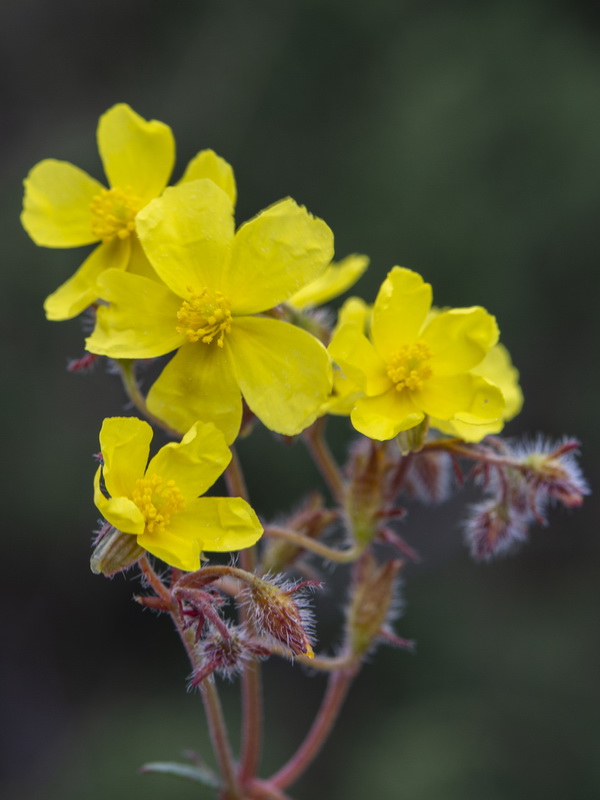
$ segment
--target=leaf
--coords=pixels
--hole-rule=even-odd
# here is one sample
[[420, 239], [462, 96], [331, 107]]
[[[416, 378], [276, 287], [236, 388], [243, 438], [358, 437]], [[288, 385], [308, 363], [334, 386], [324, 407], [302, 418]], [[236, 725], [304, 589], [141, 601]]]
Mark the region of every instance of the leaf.
[[204, 784], [213, 788], [220, 788], [220, 782], [215, 774], [208, 767], [172, 762], [151, 762], [140, 767], [140, 773], [153, 773], [166, 774]]

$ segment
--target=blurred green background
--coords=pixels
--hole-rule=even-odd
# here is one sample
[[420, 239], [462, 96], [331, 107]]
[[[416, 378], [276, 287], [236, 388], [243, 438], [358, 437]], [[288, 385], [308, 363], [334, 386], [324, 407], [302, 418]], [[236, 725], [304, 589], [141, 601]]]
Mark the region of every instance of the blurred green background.
[[[94, 140], [97, 117], [117, 101], [129, 102], [141, 115], [170, 123], [177, 138], [179, 171], [200, 148], [211, 147], [235, 165], [241, 221], [288, 193], [327, 221], [336, 234], [337, 255], [364, 251], [373, 262], [356, 289], [369, 300], [392, 264], [413, 267], [432, 283], [438, 304], [483, 305], [494, 313], [522, 376], [526, 407], [506, 432], [577, 436], [584, 442], [583, 465], [592, 486], [598, 482], [598, 412], [600, 141], [600, 5], [582, 0], [420, 0], [149, 1], [5, 0], [0, 5], [0, 64], [2, 88], [0, 231], [3, 244], [1, 319], [4, 491], [2, 609], [2, 797], [13, 800], [125, 797], [175, 800], [207, 796], [195, 785], [135, 773], [144, 760], [177, 759], [186, 747], [209, 753], [198, 698], [185, 693], [186, 661], [166, 620], [143, 612], [130, 601], [138, 584], [95, 577], [88, 570], [90, 533], [97, 521], [90, 488], [100, 420], [126, 408], [117, 380], [101, 367], [88, 376], [66, 373], [67, 358], [83, 355], [81, 322], [47, 323], [42, 300], [82, 262], [82, 252], [37, 249], [18, 225], [23, 177], [45, 156], [68, 160], [103, 178]], [[481, 567], [471, 562], [461, 542], [460, 520], [470, 493], [444, 509], [414, 508], [402, 533], [425, 557], [405, 575], [406, 612], [396, 630], [418, 641], [417, 655], [381, 650], [367, 664], [344, 710], [340, 727], [313, 768], [291, 792], [295, 798], [450, 800], [589, 800], [600, 796], [598, 577], [600, 562], [598, 506], [593, 495], [578, 513], [554, 512], [550, 529], [537, 529], [518, 556]], [[278, 662], [266, 667], [268, 739], [264, 774], [280, 765], [297, 746], [316, 708], [325, 683]], [[258, 434], [242, 447], [256, 510], [268, 515], [290, 508], [317, 478], [300, 444], [284, 449], [269, 436]], [[340, 604], [331, 591], [319, 600], [322, 642], [334, 639]], [[337, 452], [343, 453], [350, 435], [345, 423], [335, 426]], [[234, 715], [238, 687], [224, 692]]]

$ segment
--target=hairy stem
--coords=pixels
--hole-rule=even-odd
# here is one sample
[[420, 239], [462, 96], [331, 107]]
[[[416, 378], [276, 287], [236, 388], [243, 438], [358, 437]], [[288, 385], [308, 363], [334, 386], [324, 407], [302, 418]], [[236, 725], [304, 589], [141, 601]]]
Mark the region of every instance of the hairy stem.
[[277, 526], [270, 525], [265, 528], [265, 536], [281, 539], [306, 550], [316, 553], [324, 558], [337, 563], [351, 563], [359, 558], [364, 548], [355, 545], [347, 550], [339, 550], [328, 546], [316, 540], [291, 530]]
[[[241, 751], [239, 774], [240, 780], [244, 783], [255, 776], [259, 766], [262, 748], [263, 730], [263, 706], [261, 668], [258, 659], [253, 659], [244, 666], [241, 677], [242, 714]], [[231, 446], [232, 459], [224, 475], [229, 494], [233, 496], [238, 496], [248, 501], [249, 495], [242, 467], [236, 450]], [[240, 551], [240, 563], [243, 570], [236, 571], [245, 573], [246, 580], [253, 580], [256, 563], [256, 548], [252, 547]], [[246, 608], [242, 606], [238, 609], [241, 622], [251, 627], [252, 622]]]
[[333, 457], [324, 437], [325, 417], [321, 417], [309, 428], [305, 430], [302, 437], [315, 463], [323, 477], [334, 498], [343, 505], [345, 490], [344, 482], [338, 466]]

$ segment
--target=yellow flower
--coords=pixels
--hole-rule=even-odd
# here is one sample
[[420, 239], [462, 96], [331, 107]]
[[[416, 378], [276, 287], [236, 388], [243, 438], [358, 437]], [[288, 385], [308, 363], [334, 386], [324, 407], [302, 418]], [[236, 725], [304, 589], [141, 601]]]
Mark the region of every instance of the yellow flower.
[[[62, 320], [74, 317], [97, 299], [96, 281], [99, 274], [109, 266], [149, 275], [153, 273], [135, 236], [135, 217], [144, 206], [163, 191], [171, 175], [175, 158], [175, 146], [172, 132], [168, 126], [158, 121], [146, 121], [125, 104], [117, 104], [101, 116], [97, 130], [98, 147], [110, 188], [107, 188], [71, 163], [50, 159], [42, 160], [31, 170], [25, 181], [25, 193], [21, 222], [36, 244], [56, 248], [69, 248], [100, 242], [75, 274], [45, 300], [45, 309], [48, 319]], [[235, 200], [236, 187], [231, 167], [211, 150], [200, 151], [189, 164], [181, 182], [204, 178], [213, 180]]]
[[[341, 416], [346, 416], [350, 415], [358, 399], [364, 395], [359, 386], [344, 374], [342, 370], [334, 365], [333, 374], [333, 383], [332, 392], [321, 408], [321, 415], [329, 414]], [[333, 338], [337, 330], [346, 324], [355, 324], [361, 332], [367, 332], [370, 327], [370, 319], [372, 310], [365, 301], [357, 297], [350, 297], [339, 310], [337, 323], [332, 333]]]
[[[172, 566], [192, 572], [200, 567], [200, 554], [206, 550], [221, 552], [246, 548], [254, 544], [264, 531], [253, 509], [242, 498], [200, 497], [221, 474], [231, 459], [231, 454], [221, 433], [211, 424], [195, 423], [180, 442], [167, 444], [147, 464], [152, 433], [151, 427], [138, 418], [117, 418], [104, 419], [100, 435], [103, 464], [97, 471], [94, 482], [94, 502], [106, 520], [123, 533], [135, 535], [140, 546]], [[101, 488], [102, 478], [106, 492]]]
[[480, 307], [444, 311], [428, 319], [432, 297], [431, 287], [416, 272], [395, 266], [381, 286], [373, 308], [370, 342], [359, 323], [352, 321], [341, 325], [334, 334], [329, 350], [333, 359], [365, 395], [356, 400], [350, 419], [356, 429], [370, 438], [384, 440], [392, 438], [402, 431], [416, 427], [428, 416], [447, 421], [460, 414], [462, 421], [478, 424], [501, 418], [505, 402], [499, 389], [482, 377], [471, 372], [483, 359], [499, 336], [494, 318]]
[[271, 431], [294, 436], [313, 422], [331, 387], [331, 365], [325, 348], [311, 334], [281, 320], [257, 315], [281, 303], [325, 269], [333, 253], [333, 236], [326, 224], [289, 199], [281, 200], [235, 231], [231, 199], [210, 180], [197, 180], [168, 190], [137, 215], [137, 231], [148, 258], [165, 285], [133, 274], [108, 269], [99, 280], [100, 294], [110, 305], [98, 309], [96, 330], [86, 343], [91, 352], [117, 358], [151, 358], [178, 349], [149, 392], [147, 400], [150, 411], [181, 432], [197, 419], [212, 420], [231, 443], [240, 429], [243, 396], [251, 410]]
[[488, 353], [481, 363], [471, 371], [490, 381], [500, 389], [505, 400], [505, 406], [501, 419], [485, 424], [477, 425], [462, 422], [459, 413], [453, 420], [447, 421], [432, 419], [431, 426], [436, 428], [442, 432], [469, 442], [480, 442], [486, 435], [499, 433], [506, 422], [514, 418], [521, 410], [523, 403], [523, 397], [519, 382], [519, 372], [512, 364], [509, 352], [502, 344], [497, 343]]
[[337, 262], [332, 262], [322, 274], [316, 280], [312, 281], [286, 300], [286, 304], [300, 310], [306, 310], [321, 305], [338, 296], [355, 284], [369, 266], [369, 258], [363, 255], [353, 254]]

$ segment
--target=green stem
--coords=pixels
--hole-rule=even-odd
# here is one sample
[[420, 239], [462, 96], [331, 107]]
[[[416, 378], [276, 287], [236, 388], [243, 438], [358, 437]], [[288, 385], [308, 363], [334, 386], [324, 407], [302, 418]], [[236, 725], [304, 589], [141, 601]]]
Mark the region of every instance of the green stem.
[[266, 527], [264, 532], [266, 536], [284, 540], [294, 545], [317, 554], [333, 562], [342, 564], [351, 563], [358, 559], [362, 553], [364, 548], [355, 545], [346, 550], [339, 550], [328, 546], [316, 540], [291, 530], [277, 526], [270, 525]]

